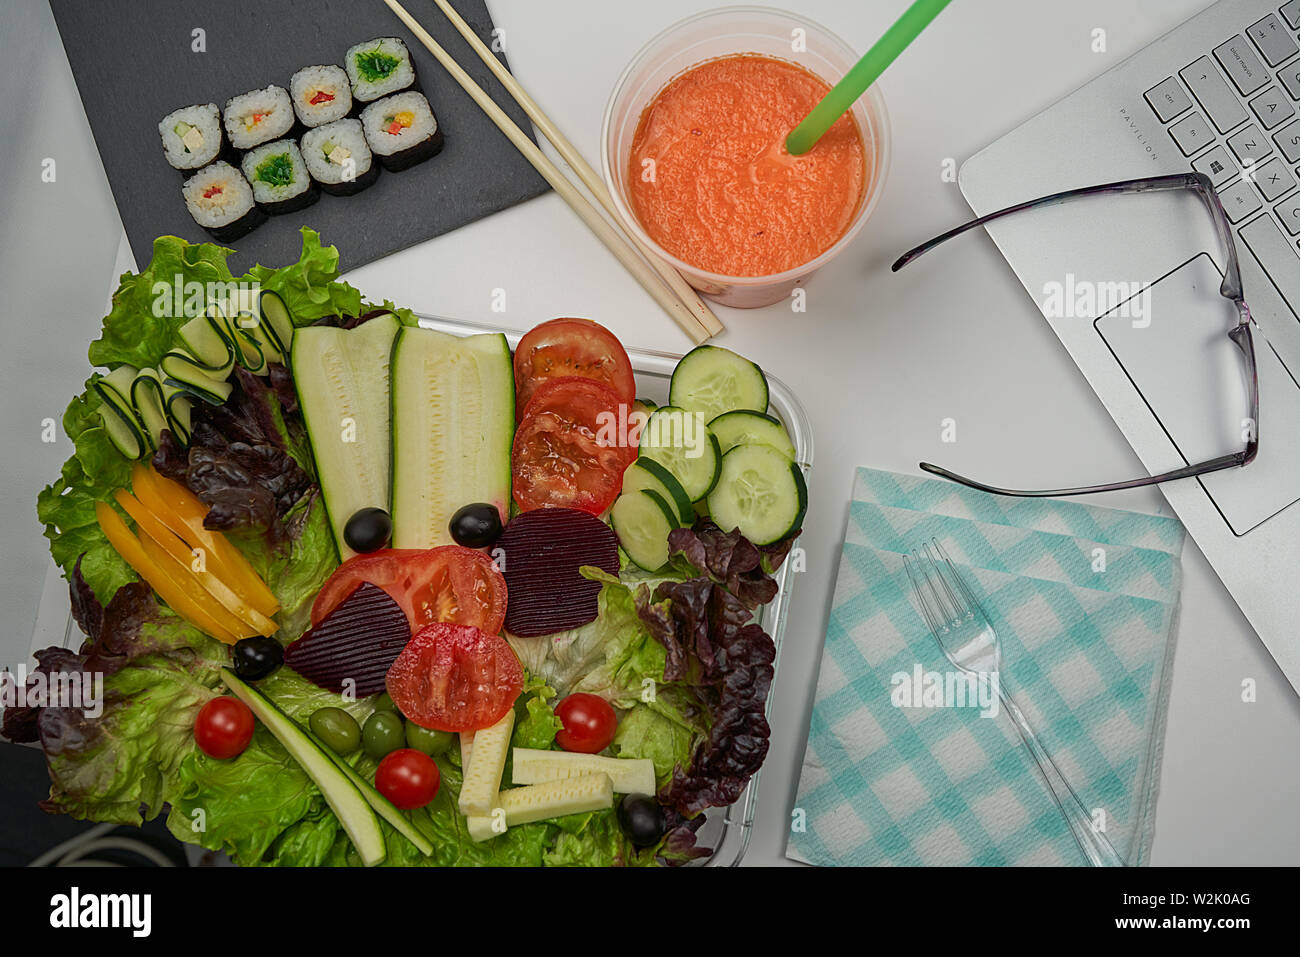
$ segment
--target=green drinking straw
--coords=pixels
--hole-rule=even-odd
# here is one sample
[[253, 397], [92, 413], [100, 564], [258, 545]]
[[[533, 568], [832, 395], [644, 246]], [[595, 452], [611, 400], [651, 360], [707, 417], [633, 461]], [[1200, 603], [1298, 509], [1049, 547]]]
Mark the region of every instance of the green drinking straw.
[[916, 0], [881, 38], [827, 94], [788, 136], [785, 143], [786, 149], [791, 155], [801, 155], [811, 150], [817, 142], [925, 28], [948, 4], [951, 0]]

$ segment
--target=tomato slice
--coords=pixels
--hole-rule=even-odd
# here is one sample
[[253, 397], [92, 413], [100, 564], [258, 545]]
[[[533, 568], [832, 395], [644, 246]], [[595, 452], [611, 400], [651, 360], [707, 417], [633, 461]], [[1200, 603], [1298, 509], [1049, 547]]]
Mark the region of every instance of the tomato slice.
[[630, 406], [635, 398], [635, 382], [632, 367], [626, 352], [616, 336], [603, 326], [591, 320], [578, 318], [559, 318], [538, 325], [522, 337], [514, 354], [514, 371], [517, 401], [517, 419], [523, 419], [523, 410], [539, 385], [548, 378], [577, 376], [594, 380], [611, 387], [622, 402]]
[[387, 690], [400, 711], [407, 719], [424, 728], [452, 732], [478, 731], [495, 724], [512, 708], [524, 682], [522, 667], [516, 655], [504, 639], [471, 626], [439, 623], [428, 625], [418, 631], [392, 665], [387, 676]]
[[522, 511], [545, 506], [572, 507], [598, 515], [607, 510], [620, 490], [623, 472], [637, 457], [637, 448], [628, 440], [625, 414], [630, 410], [608, 386], [582, 377], [552, 378], [539, 386], [528, 403], [516, 433], [512, 453], [512, 489], [514, 501]]
[[449, 622], [477, 627], [496, 635], [502, 628], [508, 593], [503, 576], [488, 556], [474, 549], [451, 545], [426, 550], [412, 549], [387, 549], [355, 556], [339, 566], [322, 587], [313, 604], [311, 619], [314, 627], [363, 582], [370, 582], [388, 593], [405, 612], [414, 632], [433, 622]]

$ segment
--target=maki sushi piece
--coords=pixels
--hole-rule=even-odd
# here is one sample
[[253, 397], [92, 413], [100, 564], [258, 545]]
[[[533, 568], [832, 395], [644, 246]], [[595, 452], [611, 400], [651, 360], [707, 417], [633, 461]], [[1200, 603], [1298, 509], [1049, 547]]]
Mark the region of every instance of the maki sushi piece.
[[361, 120], [367, 142], [384, 167], [391, 171], [400, 171], [430, 158], [438, 153], [443, 145], [443, 135], [426, 98], [420, 92], [406, 91], [370, 104], [362, 113]]
[[224, 112], [224, 126], [227, 137], [232, 146], [239, 150], [248, 150], [267, 142], [287, 136], [295, 125], [296, 117], [288, 92], [281, 87], [273, 85], [234, 97], [227, 101]]
[[185, 172], [191, 172], [205, 166], [218, 157], [223, 145], [220, 113], [215, 103], [183, 107], [170, 113], [159, 122], [158, 128], [167, 162], [175, 169]]
[[295, 113], [304, 127], [313, 128], [343, 119], [351, 112], [353, 103], [350, 81], [345, 71], [335, 64], [304, 67], [295, 73], [290, 80], [289, 90]]
[[344, 61], [354, 98], [361, 103], [368, 103], [415, 86], [416, 76], [409, 52], [404, 42], [398, 37], [381, 37], [358, 44], [348, 50]]
[[218, 161], [198, 171], [186, 181], [182, 189], [186, 207], [197, 224], [206, 230], [219, 242], [229, 242], [245, 235], [265, 220], [265, 215], [255, 204], [252, 188], [239, 171], [224, 161]]
[[254, 148], [246, 153], [242, 162], [243, 173], [251, 187], [253, 197], [259, 207], [270, 216], [300, 210], [319, 199], [319, 191], [309, 175], [298, 146], [292, 140], [280, 140]]
[[318, 182], [322, 191], [334, 195], [352, 195], [370, 186], [379, 175], [380, 167], [375, 161], [359, 120], [343, 119], [311, 130], [302, 137], [301, 152], [311, 177]]

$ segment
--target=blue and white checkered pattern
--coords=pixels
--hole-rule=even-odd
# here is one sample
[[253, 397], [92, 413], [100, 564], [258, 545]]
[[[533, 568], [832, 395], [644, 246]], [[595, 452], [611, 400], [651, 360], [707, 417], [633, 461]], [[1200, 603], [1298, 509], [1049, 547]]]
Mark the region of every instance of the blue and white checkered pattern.
[[[937, 537], [964, 571], [998, 628], [1003, 650], [1003, 680], [1087, 807], [1103, 810], [1107, 836], [1130, 864], [1146, 863], [1149, 852], [1174, 641], [1182, 528], [1175, 520], [1064, 501], [999, 499], [936, 480], [860, 469], [837, 580], [788, 855], [810, 863], [854, 865], [1041, 865], [1085, 863], [1063, 818], [1007, 716], [982, 716], [979, 707], [899, 707], [895, 703], [899, 675], [954, 672], [914, 607], [901, 556], [931, 537]], [[1097, 571], [1097, 549], [1104, 549], [1105, 571]]]

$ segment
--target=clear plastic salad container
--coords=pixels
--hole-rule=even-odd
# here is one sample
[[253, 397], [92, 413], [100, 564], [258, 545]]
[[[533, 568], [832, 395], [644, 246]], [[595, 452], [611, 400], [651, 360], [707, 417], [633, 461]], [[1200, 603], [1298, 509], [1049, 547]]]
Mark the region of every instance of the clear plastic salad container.
[[[711, 809], [705, 813], [706, 822], [698, 833], [699, 845], [712, 848], [713, 854], [694, 863], [704, 866], [734, 866], [740, 864], [748, 845], [756, 808], [758, 778], [755, 774], [736, 803], [727, 808]], [[67, 605], [67, 586], [51, 563], [34, 631], [32, 651], [54, 645], [72, 648], [80, 647], [83, 638]], [[798, 462], [806, 476], [812, 464], [812, 433], [805, 411], [787, 386], [768, 374], [770, 412], [783, 422], [795, 447]], [[680, 356], [661, 352], [627, 349], [636, 375], [638, 395], [666, 404], [670, 376]], [[775, 642], [777, 656], [775, 666], [779, 666], [781, 647], [792, 583], [789, 561], [779, 569], [776, 578], [779, 588], [776, 598], [762, 609], [760, 623]], [[483, 333], [504, 333], [513, 351], [522, 333], [448, 319], [420, 315], [421, 326], [461, 336]], [[195, 854], [206, 854], [210, 864], [212, 855], [194, 847]]]

